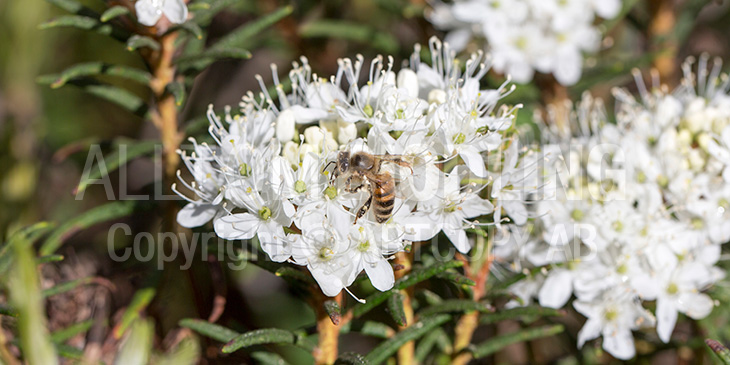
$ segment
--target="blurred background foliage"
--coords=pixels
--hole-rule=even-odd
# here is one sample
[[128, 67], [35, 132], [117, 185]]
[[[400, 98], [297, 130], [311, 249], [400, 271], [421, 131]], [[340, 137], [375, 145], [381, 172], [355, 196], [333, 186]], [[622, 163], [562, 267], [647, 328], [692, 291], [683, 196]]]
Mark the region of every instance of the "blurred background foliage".
[[[41, 0], [18, 1], [2, 0], [0, 6], [0, 235], [6, 243], [0, 251], [0, 276], [18, 297], [0, 296], [3, 311], [0, 344], [17, 357], [17, 346], [38, 349], [24, 352], [29, 363], [50, 363], [46, 355], [55, 351], [69, 359], [81, 358], [128, 363], [155, 363], [217, 362], [276, 363], [280, 356], [292, 363], [311, 362], [308, 351], [296, 346], [265, 346], [266, 351], [221, 355], [218, 341], [192, 339], [190, 331], [177, 325], [183, 318], [207, 318], [219, 297], [227, 304], [219, 322], [242, 331], [270, 327], [294, 331], [314, 324], [315, 314], [282, 279], [250, 264], [245, 270], [227, 270], [223, 263], [196, 259], [189, 272], [177, 269], [155, 270], [155, 261], [114, 263], [109, 257], [106, 246], [113, 213], [94, 211], [81, 221], [71, 218], [108, 203], [103, 185], [90, 186], [81, 201], [74, 198], [91, 143], [99, 143], [106, 157], [123, 136], [131, 140], [155, 140], [160, 137], [152, 124], [115, 103], [91, 95], [76, 87], [53, 88], [40, 76], [58, 73], [77, 63], [96, 61], [145, 69], [140, 53], [101, 34], [70, 28], [39, 29], [39, 25], [68, 12]], [[260, 73], [271, 86], [271, 63], [278, 65], [279, 77], [284, 79], [292, 61], [304, 55], [317, 73], [327, 75], [336, 73], [338, 58], [363, 54], [367, 61], [378, 54], [393, 55], [397, 63], [408, 59], [416, 43], [426, 44], [431, 35], [442, 35], [423, 18], [429, 6], [422, 0], [237, 1], [199, 0], [189, 5], [220, 7], [220, 13], [193, 12], [206, 31], [202, 40], [191, 38], [191, 48], [214, 44], [239, 27], [291, 6], [286, 15], [244, 40], [252, 58], [218, 60], [189, 82], [178, 120], [184, 131], [197, 137], [206, 134], [204, 116], [208, 104], [236, 106], [243, 93], [260, 88], [253, 76]], [[530, 123], [533, 111], [541, 111], [562, 93], [575, 100], [586, 90], [607, 100], [612, 86], [632, 87], [631, 69], [674, 64], [662, 74], [664, 82], [675, 85], [679, 77], [677, 64], [687, 56], [704, 53], [730, 60], [730, 4], [726, 1], [680, 0], [626, 0], [622, 16], [603, 25], [608, 35], [604, 50], [588, 59], [582, 82], [566, 90], [556, 90], [551, 77], [541, 76], [529, 85], [520, 85], [507, 102], [526, 104], [519, 116], [520, 123]], [[575, 350], [575, 334], [580, 326], [576, 315], [548, 321], [530, 313], [481, 328], [474, 336], [477, 342], [520, 329], [520, 323], [562, 324], [567, 331], [561, 336], [504, 347], [491, 359], [496, 362], [594, 362], [611, 363], [611, 359], [596, 346]], [[698, 323], [682, 321], [677, 331], [688, 333], [685, 342], [660, 345], [656, 338], [639, 338], [637, 363], [711, 361], [699, 333], [726, 342], [730, 339], [729, 306], [719, 306], [710, 317]], [[109, 175], [117, 193], [121, 179], [130, 194], [151, 194], [159, 177], [154, 168], [160, 162], [149, 153], [129, 163], [124, 177], [119, 170]], [[115, 207], [136, 232], [158, 232], [166, 223], [153, 201]], [[37, 259], [31, 249], [33, 242], [55, 227], [51, 224], [31, 225], [40, 221], [52, 222], [63, 230], [56, 240], [64, 246]], [[426, 336], [429, 345], [416, 350], [427, 362], [446, 363], [450, 358], [429, 356], [431, 347], [448, 350], [447, 324]], [[366, 352], [379, 344], [376, 338], [353, 333], [342, 335], [340, 352]], [[447, 280], [433, 282], [420, 295], [418, 304], [434, 304], [432, 294], [465, 290]], [[147, 87], [127, 80], [102, 75], [100, 79], [126, 89], [144, 101], [155, 97]], [[721, 302], [730, 304], [730, 286], [716, 286], [711, 294]], [[117, 250], [132, 245], [131, 237], [114, 230], [113, 242]], [[372, 311], [373, 320], [392, 324], [384, 329], [386, 338], [393, 322], [384, 311]], [[101, 0], [80, 1], [100, 14], [110, 5]], [[17, 326], [27, 326], [37, 338], [12, 338]], [[657, 13], [664, 10], [673, 19], [667, 28], [656, 24]], [[362, 283], [356, 291], [365, 297], [375, 290]], [[489, 74], [494, 86], [504, 81], [504, 76]], [[498, 294], [501, 283], [493, 278], [488, 285]], [[32, 266], [40, 263], [40, 280]], [[218, 334], [219, 341], [229, 338], [231, 333]], [[12, 251], [12, 265], [6, 261]]]

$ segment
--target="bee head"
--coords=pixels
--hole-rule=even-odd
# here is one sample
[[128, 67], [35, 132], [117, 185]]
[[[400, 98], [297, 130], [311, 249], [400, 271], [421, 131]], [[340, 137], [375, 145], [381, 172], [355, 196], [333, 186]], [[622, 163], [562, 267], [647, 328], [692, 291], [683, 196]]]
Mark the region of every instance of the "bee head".
[[360, 152], [353, 155], [351, 161], [351, 165], [355, 168], [359, 170], [369, 170], [373, 168], [375, 163], [373, 156]]

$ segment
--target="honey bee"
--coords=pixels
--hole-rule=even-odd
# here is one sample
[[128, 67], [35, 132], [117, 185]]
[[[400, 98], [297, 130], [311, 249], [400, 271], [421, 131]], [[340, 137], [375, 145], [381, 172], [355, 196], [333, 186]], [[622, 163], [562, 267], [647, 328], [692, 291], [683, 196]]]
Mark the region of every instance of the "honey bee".
[[372, 205], [376, 221], [380, 223], [385, 222], [392, 216], [396, 194], [396, 181], [390, 172], [381, 170], [382, 164], [387, 161], [412, 170], [411, 164], [407, 162], [400, 155], [378, 155], [361, 152], [351, 153], [347, 151], [340, 151], [337, 157], [333, 179], [342, 176], [345, 180], [345, 190], [349, 192], [356, 192], [364, 188], [368, 189], [370, 195], [363, 205], [357, 211], [355, 222], [366, 214]]

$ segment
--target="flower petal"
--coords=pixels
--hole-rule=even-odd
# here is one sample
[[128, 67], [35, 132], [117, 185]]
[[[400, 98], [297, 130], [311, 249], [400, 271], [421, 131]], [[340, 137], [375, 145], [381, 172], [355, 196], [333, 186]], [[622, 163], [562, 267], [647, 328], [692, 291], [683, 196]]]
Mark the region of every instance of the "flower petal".
[[182, 226], [186, 228], [192, 228], [202, 226], [211, 220], [215, 215], [218, 210], [217, 205], [207, 204], [189, 203], [177, 213], [177, 222]]
[[471, 249], [472, 245], [463, 229], [456, 229], [444, 227], [443, 230], [446, 235], [458, 251], [462, 253], [467, 253]]
[[668, 342], [674, 329], [677, 318], [677, 309], [676, 307], [670, 298], [659, 298], [657, 301], [656, 315], [657, 319], [657, 332], [661, 340], [666, 343]]
[[459, 154], [462, 158], [467, 166], [476, 176], [481, 177], [487, 177], [487, 171], [485, 167], [485, 163], [483, 158], [479, 152], [475, 147], [466, 145], [468, 146], [462, 146], [459, 150]]
[[555, 269], [547, 278], [539, 292], [538, 298], [541, 306], [552, 308], [560, 308], [566, 304], [572, 293], [572, 274], [567, 270]]
[[241, 213], [224, 216], [214, 221], [214, 229], [217, 235], [222, 238], [231, 240], [250, 239], [254, 236], [261, 222], [259, 218], [249, 213]]
[[137, 19], [139, 23], [148, 26], [154, 26], [158, 22], [162, 15], [162, 10], [154, 6], [151, 0], [140, 0], [135, 3], [135, 7]]
[[631, 331], [627, 329], [620, 328], [615, 330], [610, 330], [611, 332], [604, 331], [603, 336], [603, 348], [613, 356], [621, 360], [627, 360], [633, 358], [635, 355], [635, 351], [634, 340]]
[[164, 0], [163, 7], [162, 11], [171, 23], [178, 24], [182, 24], [187, 20], [188, 12], [187, 6], [185, 4], [182, 0]]
[[392, 267], [384, 258], [373, 263], [365, 263], [364, 268], [373, 286], [380, 291], [385, 291], [389, 290], [393, 287], [395, 279]]

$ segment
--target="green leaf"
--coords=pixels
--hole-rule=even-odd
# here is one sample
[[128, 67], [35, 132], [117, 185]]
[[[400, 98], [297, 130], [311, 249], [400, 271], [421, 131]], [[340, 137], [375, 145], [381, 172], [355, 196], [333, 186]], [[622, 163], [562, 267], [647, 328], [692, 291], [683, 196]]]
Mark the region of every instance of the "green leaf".
[[222, 349], [222, 353], [231, 353], [245, 347], [263, 344], [294, 344], [297, 338], [295, 334], [287, 330], [272, 328], [267, 329], [261, 329], [248, 332], [238, 336], [228, 342]]
[[46, 289], [42, 290], [42, 296], [45, 298], [56, 295], [64, 293], [72, 290], [80, 286], [85, 285], [92, 283], [98, 279], [94, 277], [86, 277], [59, 284], [53, 287]]
[[108, 23], [103, 23], [96, 18], [79, 15], [65, 15], [39, 25], [39, 29], [44, 30], [59, 27], [70, 27], [85, 30], [90, 30], [100, 34], [110, 36], [119, 40], [124, 40], [129, 38], [129, 32]]
[[416, 269], [396, 281], [393, 288], [388, 291], [375, 293], [368, 297], [365, 304], [354, 307], [353, 314], [355, 317], [359, 317], [371, 310], [383, 302], [396, 291], [410, 287], [428, 279], [440, 273], [453, 268], [460, 267], [464, 264], [459, 261], [450, 261], [423, 268]]
[[62, 243], [73, 234], [79, 231], [98, 223], [130, 215], [134, 210], [135, 206], [134, 201], [115, 201], [110, 203], [97, 207], [91, 209], [71, 219], [60, 226], [48, 237], [41, 247], [39, 251], [41, 255], [49, 255], [55, 252]]
[[391, 316], [397, 325], [402, 327], [407, 325], [407, 321], [406, 316], [404, 309], [403, 302], [404, 299], [402, 293], [398, 292], [390, 296], [387, 300], [388, 311]]
[[52, 4], [68, 12], [79, 15], [84, 15], [92, 17], [98, 17], [98, 14], [89, 8], [83, 6], [80, 2], [73, 0], [46, 0], [47, 2]]
[[249, 22], [227, 34], [209, 49], [212, 50], [219, 50], [235, 48], [244, 48], [252, 44], [252, 39], [260, 32], [276, 23], [293, 12], [293, 7], [290, 5], [278, 9], [253, 21]]
[[726, 365], [730, 365], [730, 350], [718, 341], [711, 339], [705, 339], [705, 342], [715, 354], [721, 363]]
[[443, 334], [436, 330], [440, 329], [435, 329], [424, 336], [418, 343], [415, 350], [415, 356], [418, 363], [424, 363], [427, 357], [431, 352], [434, 347], [437, 343], [439, 339], [439, 337]]
[[59, 88], [63, 86], [71, 80], [80, 77], [102, 75], [118, 77], [138, 82], [145, 85], [149, 84], [152, 77], [149, 73], [136, 68], [120, 65], [116, 65], [100, 62], [89, 62], [75, 65], [56, 75], [45, 75], [38, 78], [37, 81], [42, 84], [50, 84], [51, 88]]
[[424, 309], [419, 312], [419, 316], [427, 316], [439, 313], [450, 312], [470, 312], [474, 311], [485, 312], [491, 312], [492, 308], [487, 303], [475, 302], [471, 300], [461, 299], [451, 299]]
[[38, 265], [53, 262], [59, 262], [64, 260], [64, 256], [55, 254], [53, 255], [42, 256], [36, 259], [36, 262]]
[[479, 345], [475, 346], [470, 346], [470, 351], [476, 359], [482, 358], [492, 354], [512, 344], [533, 340], [539, 338], [551, 336], [561, 333], [565, 328], [560, 324], [528, 329], [503, 335], [490, 339]]
[[361, 355], [357, 353], [350, 352], [340, 355], [334, 364], [337, 365], [367, 365], [368, 363], [366, 359]]
[[341, 312], [340, 305], [334, 300], [327, 300], [323, 303], [324, 308], [331, 320], [334, 325], [339, 325], [341, 316]]
[[459, 286], [474, 286], [476, 285], [474, 281], [459, 273], [454, 271], [447, 271], [437, 275], [438, 278], [446, 280], [451, 282]]
[[122, 316], [120, 321], [113, 329], [114, 338], [118, 339], [123, 336], [129, 326], [139, 318], [141, 312], [147, 307], [154, 297], [156, 293], [155, 289], [151, 287], [138, 290], [134, 295], [130, 303]]
[[398, 350], [402, 346], [406, 343], [417, 339], [424, 335], [433, 329], [447, 322], [451, 317], [445, 314], [425, 318], [420, 321], [413, 324], [409, 327], [398, 333], [390, 339], [380, 344], [368, 354], [365, 358], [370, 364], [378, 364], [384, 361]]
[[199, 40], [203, 39], [203, 31], [198, 24], [195, 23], [191, 21], [190, 21], [183, 23], [171, 29], [171, 31], [175, 30], [176, 29], [181, 29], [188, 32], [189, 33]]
[[565, 314], [559, 310], [550, 308], [534, 306], [529, 306], [525, 307], [517, 307], [509, 309], [500, 310], [492, 313], [485, 314], [480, 316], [480, 324], [491, 324], [510, 319], [516, 319], [528, 317], [535, 317], [539, 318], [544, 317], [553, 317], [562, 316]]
[[43, 299], [41, 295], [39, 279], [32, 246], [27, 240], [26, 235], [22, 234], [13, 239], [21, 242], [11, 242], [13, 249], [13, 266], [8, 276], [7, 283], [10, 305], [18, 311], [17, 326], [19, 337], [19, 342], [25, 361], [30, 364], [53, 364], [57, 362], [57, 356], [54, 348], [50, 341], [50, 337], [47, 329], [45, 312]]
[[391, 337], [395, 334], [395, 330], [389, 326], [379, 322], [373, 321], [367, 321], [363, 322], [357, 321], [349, 321], [346, 325], [341, 328], [341, 333], [351, 333], [349, 332], [357, 333], [378, 338], [387, 339]]
[[174, 98], [177, 106], [181, 106], [184, 101], [186, 93], [185, 86], [182, 82], [175, 81], [170, 83], [166, 87], [166, 91], [171, 94]]
[[258, 352], [254, 352], [250, 355], [253, 359], [257, 361], [258, 364], [267, 365], [285, 365], [289, 363], [279, 355], [275, 353], [269, 352], [264, 352], [260, 351]]
[[128, 51], [133, 51], [142, 48], [149, 48], [156, 51], [160, 49], [160, 44], [155, 40], [149, 37], [145, 36], [137, 35], [133, 35], [127, 40], [126, 47]]
[[48, 222], [40, 222], [21, 229], [10, 237], [9, 241], [0, 248], [0, 275], [1, 275], [8, 270], [13, 261], [12, 256], [15, 244], [21, 244], [32, 245], [39, 238], [44, 235], [52, 229], [55, 228], [55, 224]]
[[188, 69], [201, 70], [218, 60], [230, 58], [231, 59], [248, 59], [252, 57], [251, 52], [245, 49], [235, 48], [231, 48], [227, 49], [221, 49], [205, 51], [201, 54], [187, 56], [185, 57], [181, 57], [175, 61], [178, 66], [183, 69]]
[[154, 140], [138, 141], [134, 141], [123, 139], [115, 141], [116, 150], [108, 154], [104, 160], [104, 169], [98, 166], [89, 173], [88, 177], [80, 181], [73, 193], [75, 195], [86, 190], [89, 184], [116, 170], [121, 166], [125, 165], [130, 161], [138, 157], [146, 155], [153, 152], [158, 142]]
[[380, 31], [364, 24], [360, 24], [352, 22], [339, 20], [315, 20], [302, 25], [299, 30], [300, 35], [304, 38], [324, 37], [327, 38], [337, 38], [369, 44], [376, 48], [388, 53], [393, 53], [398, 50], [399, 44], [396, 38], [388, 32]]
[[105, 23], [115, 18], [125, 15], [131, 14], [129, 8], [120, 5], [116, 5], [111, 7], [104, 11], [100, 17], [100, 21]]
[[18, 315], [17, 311], [16, 310], [1, 303], [0, 304], [0, 315], [10, 316], [13, 317], [17, 317]]
[[115, 364], [123, 365], [124, 364], [146, 364], [150, 363], [149, 359], [154, 341], [154, 323], [150, 320], [136, 319], [132, 325], [130, 331], [123, 341], [120, 349], [115, 359]]
[[57, 344], [55, 347], [59, 355], [67, 359], [80, 360], [82, 359], [84, 354], [83, 350], [75, 347], [63, 344]]
[[79, 334], [87, 332], [92, 326], [94, 322], [93, 319], [90, 319], [85, 321], [74, 324], [66, 328], [56, 331], [52, 333], [50, 338], [53, 343], [58, 344], [62, 343], [74, 337]]
[[200, 346], [197, 340], [191, 336], [187, 336], [179, 342], [177, 346], [174, 349], [163, 355], [157, 355], [151, 363], [158, 365], [194, 365], [199, 363], [201, 353]]
[[199, 319], [184, 319], [179, 322], [179, 326], [189, 328], [205, 336], [220, 342], [226, 343], [240, 335], [239, 333], [222, 326]]
[[[148, 107], [144, 101], [138, 96], [124, 89], [87, 77], [80, 78], [69, 80], [66, 84], [75, 86], [93, 95], [111, 102], [120, 106], [140, 117], [144, 117], [148, 111]], [[46, 76], [36, 80], [41, 83], [47, 83], [50, 79]]]

